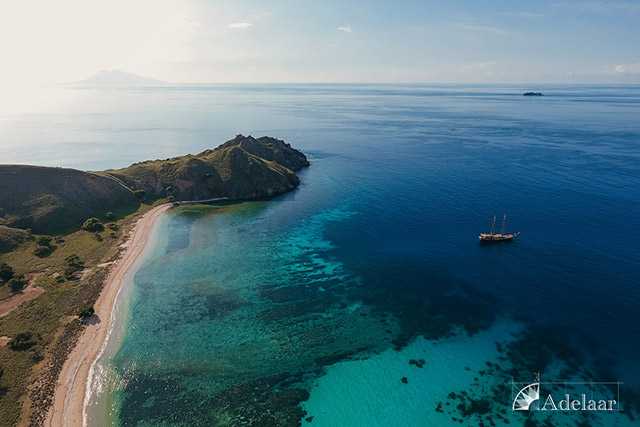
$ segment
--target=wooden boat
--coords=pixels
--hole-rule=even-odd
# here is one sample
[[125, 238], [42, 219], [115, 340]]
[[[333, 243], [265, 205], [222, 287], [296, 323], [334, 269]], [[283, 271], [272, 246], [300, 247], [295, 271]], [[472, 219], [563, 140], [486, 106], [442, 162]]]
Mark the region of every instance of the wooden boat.
[[490, 233], [483, 233], [479, 234], [479, 239], [484, 242], [507, 241], [512, 239], [520, 234], [519, 232], [514, 233], [510, 234], [506, 234], [505, 230], [506, 226], [506, 214], [504, 215], [500, 234], [495, 232], [496, 216], [494, 216], [492, 225]]

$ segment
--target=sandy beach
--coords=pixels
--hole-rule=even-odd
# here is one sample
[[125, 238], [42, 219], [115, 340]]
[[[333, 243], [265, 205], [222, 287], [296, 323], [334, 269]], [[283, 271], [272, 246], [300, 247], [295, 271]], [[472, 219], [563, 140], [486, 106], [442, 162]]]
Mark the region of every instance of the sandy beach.
[[127, 273], [133, 266], [145, 247], [155, 222], [165, 211], [169, 209], [171, 205], [161, 205], [148, 212], [139, 219], [131, 232], [130, 237], [124, 245], [124, 253], [111, 272], [100, 295], [95, 304], [95, 314], [99, 317], [100, 322], [91, 322], [86, 328], [74, 349], [70, 354], [63, 367], [57, 382], [52, 405], [45, 422], [46, 426], [62, 426], [67, 427], [83, 425], [83, 410], [87, 381], [91, 366], [98, 356], [107, 337], [116, 298], [119, 290]]

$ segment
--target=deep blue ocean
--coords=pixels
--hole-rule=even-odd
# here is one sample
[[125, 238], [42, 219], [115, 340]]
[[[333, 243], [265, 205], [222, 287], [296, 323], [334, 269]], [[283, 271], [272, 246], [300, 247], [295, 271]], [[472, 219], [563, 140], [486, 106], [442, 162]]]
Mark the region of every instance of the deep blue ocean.
[[[240, 134], [281, 138], [307, 154], [312, 166], [300, 172], [301, 184], [298, 190], [271, 200], [174, 209], [159, 221], [144, 259], [122, 289], [113, 337], [98, 365], [88, 413], [91, 425], [303, 425], [315, 426], [416, 425], [542, 425], [634, 425], [640, 405], [640, 86], [516, 85], [326, 85], [234, 85], [145, 88], [46, 88], [67, 103], [47, 111], [0, 118], [0, 158], [3, 163], [44, 164], [94, 170], [122, 167], [134, 162], [204, 151]], [[544, 381], [623, 382], [617, 395], [623, 412], [608, 413], [512, 411], [511, 381], [530, 383], [537, 372]], [[479, 245], [477, 233], [489, 231], [493, 217], [507, 215], [507, 231], [522, 233], [510, 243]], [[529, 90], [542, 91], [543, 97], [522, 97]]]

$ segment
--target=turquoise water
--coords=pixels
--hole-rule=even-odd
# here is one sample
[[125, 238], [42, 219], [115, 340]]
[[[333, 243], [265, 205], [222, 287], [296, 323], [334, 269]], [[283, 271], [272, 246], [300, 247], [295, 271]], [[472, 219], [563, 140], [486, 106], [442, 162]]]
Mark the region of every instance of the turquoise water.
[[[96, 372], [89, 415], [93, 425], [324, 425], [495, 425], [552, 424], [632, 425], [631, 416], [638, 416], [640, 321], [640, 256], [640, 87], [602, 86], [449, 86], [331, 85], [253, 86], [249, 85], [128, 90], [72, 90], [79, 102], [53, 113], [3, 118], [0, 135], [12, 143], [0, 147], [6, 161], [56, 164], [92, 169], [123, 166], [144, 158], [162, 158], [210, 148], [238, 133], [281, 137], [307, 154], [312, 165], [301, 173], [299, 190], [268, 201], [175, 209], [158, 222], [149, 250], [122, 290], [114, 332]], [[529, 382], [537, 371], [546, 381], [621, 381], [622, 414], [511, 412], [511, 381]], [[477, 234], [487, 230], [493, 215], [509, 214], [508, 230], [523, 233], [510, 244], [478, 245]], [[533, 89], [546, 92], [543, 98], [525, 98], [520, 93]]]

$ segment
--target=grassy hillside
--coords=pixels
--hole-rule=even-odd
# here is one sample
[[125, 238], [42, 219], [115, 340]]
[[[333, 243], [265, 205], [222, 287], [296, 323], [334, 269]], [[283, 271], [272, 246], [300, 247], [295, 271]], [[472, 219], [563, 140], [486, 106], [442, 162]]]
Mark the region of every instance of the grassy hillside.
[[[104, 265], [105, 261], [113, 260], [124, 237], [132, 225], [137, 213], [109, 224], [98, 234], [81, 230], [55, 239], [55, 250], [46, 257], [35, 257], [36, 241], [32, 239], [26, 240], [9, 253], [0, 254], [0, 263], [4, 262], [13, 267], [16, 275], [23, 274], [31, 278], [34, 273], [38, 274], [36, 285], [46, 290], [35, 299], [23, 303], [14, 311], [0, 319], [0, 336], [14, 337], [21, 333], [32, 333], [31, 345], [27, 348], [16, 350], [0, 343], [0, 426], [13, 426], [23, 417], [19, 425], [26, 425], [29, 414], [44, 406], [44, 399], [49, 398], [56, 380], [54, 376], [66, 357], [73, 341], [82, 328], [75, 316], [80, 307], [93, 304], [99, 294], [110, 267]], [[75, 255], [83, 265], [72, 275], [67, 274], [70, 266], [68, 259]], [[0, 283], [0, 299], [12, 295], [7, 284]], [[151, 207], [143, 204], [138, 213], [146, 212]]]
[[119, 216], [135, 212], [139, 207], [139, 201], [131, 190], [115, 180], [96, 174], [70, 169], [17, 165], [0, 165], [0, 181], [2, 185], [0, 189], [0, 224], [14, 228], [31, 229], [36, 234], [61, 234], [78, 229], [87, 218], [96, 217], [104, 219], [106, 214], [110, 211]]
[[14, 228], [4, 226], [0, 225], [0, 253], [9, 252], [19, 246], [23, 242], [29, 239], [30, 233], [25, 230]]
[[[207, 150], [197, 155], [189, 155], [163, 160], [148, 161], [135, 164], [127, 168], [94, 173], [70, 169], [17, 165], [0, 165], [0, 225], [20, 229], [30, 229], [37, 234], [63, 234], [77, 230], [87, 218], [94, 217], [104, 220], [109, 212], [120, 218], [137, 210], [140, 206], [139, 199], [150, 202], [170, 196], [178, 200], [197, 200], [221, 197], [232, 199], [251, 199], [279, 194], [295, 189], [300, 182], [294, 172], [309, 164], [305, 156], [283, 141], [266, 137], [258, 138], [239, 136], [212, 150]], [[10, 239], [4, 244], [0, 234], [0, 247], [15, 247]]]
[[281, 140], [266, 137], [258, 138], [239, 136], [212, 150], [207, 150], [197, 155], [189, 155], [163, 160], [149, 161], [135, 164], [125, 169], [106, 171], [107, 176], [116, 178], [134, 190], [143, 190], [148, 197], [155, 199], [172, 195], [177, 200], [194, 200], [221, 197], [232, 199], [250, 199], [275, 195], [294, 189], [300, 183], [294, 171], [309, 165], [305, 156]]
[[304, 155], [298, 150], [292, 148], [289, 144], [277, 139], [268, 137], [254, 138], [250, 136], [246, 137], [239, 135], [233, 139], [226, 142], [215, 150], [209, 150], [201, 154], [205, 155], [211, 151], [222, 150], [233, 147], [238, 147], [249, 153], [268, 161], [273, 161], [293, 171], [297, 171], [305, 167], [309, 166], [309, 163]]

